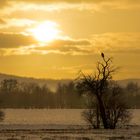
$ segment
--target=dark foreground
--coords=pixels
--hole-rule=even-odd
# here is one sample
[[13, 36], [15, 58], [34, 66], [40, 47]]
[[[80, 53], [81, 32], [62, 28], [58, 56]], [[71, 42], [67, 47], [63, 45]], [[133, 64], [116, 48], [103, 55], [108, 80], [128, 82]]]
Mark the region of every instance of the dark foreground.
[[107, 130], [102, 129], [98, 130], [97, 129], [91, 130], [84, 126], [62, 126], [56, 125], [58, 126], [52, 125], [45, 126], [41, 125], [1, 125], [0, 128], [0, 140], [140, 140], [140, 126], [130, 126], [128, 127], [123, 129]]

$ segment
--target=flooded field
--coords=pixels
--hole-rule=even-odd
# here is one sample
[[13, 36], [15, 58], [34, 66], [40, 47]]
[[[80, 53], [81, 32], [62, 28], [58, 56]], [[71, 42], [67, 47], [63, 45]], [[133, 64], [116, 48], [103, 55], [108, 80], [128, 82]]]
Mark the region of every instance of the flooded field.
[[81, 117], [81, 112], [84, 110], [78, 109], [7, 109], [5, 110], [4, 110], [6, 117], [5, 115], [5, 120], [2, 122], [5, 124], [63, 124], [70, 125], [85, 124], [85, 123]]
[[81, 116], [81, 112], [84, 110], [76, 109], [7, 109], [5, 110], [4, 110], [6, 117], [5, 115], [5, 119], [0, 125], [0, 140], [140, 140], [140, 110], [132, 110], [133, 114], [131, 124], [132, 126], [127, 127], [127, 128], [112, 130], [102, 130], [104, 129], [98, 130], [91, 130], [87, 129], [86, 124], [83, 120]]
[[[2, 111], [6, 112], [5, 113], [5, 118], [2, 124], [49, 124], [72, 125], [84, 125], [85, 123], [81, 116], [82, 109], [6, 109]], [[132, 117], [131, 124], [136, 125], [140, 125], [140, 109], [135, 109], [130, 111], [132, 112]]]

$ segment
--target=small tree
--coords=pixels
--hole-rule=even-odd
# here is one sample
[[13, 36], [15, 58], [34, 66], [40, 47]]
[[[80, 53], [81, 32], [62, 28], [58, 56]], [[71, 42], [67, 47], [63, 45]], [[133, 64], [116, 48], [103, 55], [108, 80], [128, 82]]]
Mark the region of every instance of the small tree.
[[122, 88], [120, 88], [117, 84], [113, 82], [114, 83], [110, 83], [110, 86], [109, 86], [107, 91], [105, 95], [104, 94], [104, 99], [103, 99], [104, 101], [106, 112], [107, 119], [109, 127], [109, 128], [114, 129], [116, 128], [116, 126], [120, 127], [124, 125], [125, 123], [129, 122], [130, 118], [130, 111], [129, 113], [128, 108], [125, 97], [125, 94]]
[[98, 129], [96, 128], [100, 128], [100, 117], [99, 112], [100, 114], [99, 109], [96, 99], [91, 96], [88, 98], [86, 105], [87, 107], [87, 109], [82, 112], [82, 116], [85, 121], [93, 128]]
[[[116, 90], [114, 85], [112, 85], [112, 76], [113, 74], [116, 70], [117, 69], [112, 66], [112, 59], [110, 58], [106, 58], [102, 52], [101, 57], [102, 55], [102, 61], [98, 62], [97, 65], [97, 70], [95, 74], [91, 75], [86, 75], [82, 73], [78, 79], [77, 83], [77, 87], [83, 93], [91, 96], [91, 95], [95, 97], [97, 104], [95, 109], [99, 111], [95, 111], [97, 117], [96, 118], [96, 122], [100, 123], [99, 122], [101, 121], [105, 129], [112, 128], [110, 129], [114, 129], [119, 121], [120, 120], [124, 120], [128, 118], [129, 116], [130, 115], [125, 115], [128, 113], [125, 113], [127, 108], [126, 109], [125, 103], [120, 100], [121, 94], [121, 92], [117, 92], [116, 94], [115, 90]], [[115, 105], [110, 105], [113, 104]]]

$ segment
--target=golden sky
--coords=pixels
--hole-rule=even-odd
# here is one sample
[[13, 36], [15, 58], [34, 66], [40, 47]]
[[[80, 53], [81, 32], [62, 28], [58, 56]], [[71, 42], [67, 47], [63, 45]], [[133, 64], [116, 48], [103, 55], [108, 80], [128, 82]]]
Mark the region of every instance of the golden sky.
[[120, 67], [119, 72], [116, 74], [115, 79], [140, 78], [140, 4], [140, 0], [0, 0], [0, 73], [14, 74], [15, 75], [32, 77], [43, 78], [53, 78], [57, 79], [66, 78], [76, 78], [78, 72], [81, 70], [86, 73], [90, 73], [95, 71], [96, 63], [100, 57], [100, 53], [103, 52], [108, 56], [113, 57], [114, 66], [115, 65]]

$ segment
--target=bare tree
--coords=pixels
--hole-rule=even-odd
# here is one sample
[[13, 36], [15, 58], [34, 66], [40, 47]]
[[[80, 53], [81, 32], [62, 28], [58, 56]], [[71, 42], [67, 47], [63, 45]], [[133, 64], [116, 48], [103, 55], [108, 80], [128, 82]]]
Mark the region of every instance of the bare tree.
[[100, 114], [98, 104], [95, 98], [91, 96], [88, 98], [86, 105], [87, 106], [87, 110], [86, 108], [82, 113], [82, 116], [83, 118], [87, 123], [88, 124], [93, 128], [98, 129], [96, 128], [100, 128], [100, 121], [101, 123], [100, 118], [99, 112]]
[[[98, 62], [97, 65], [97, 70], [95, 74], [86, 75], [82, 73], [78, 79], [77, 84], [77, 88], [84, 93], [94, 96], [96, 98], [97, 102], [96, 110], [99, 110], [99, 115], [97, 114], [96, 116], [100, 116], [102, 123], [105, 129], [111, 128], [115, 128], [118, 121], [121, 117], [127, 118], [123, 116], [125, 116], [126, 107], [122, 105], [124, 104], [118, 101], [121, 99], [113, 97], [114, 94], [109, 94], [113, 96], [108, 96], [107, 93], [108, 92], [113, 93], [113, 87], [111, 90], [109, 89], [112, 82], [112, 76], [116, 70], [116, 68], [112, 66], [112, 59], [110, 58], [106, 58], [104, 54], [103, 53], [101, 54], [102, 60], [103, 61]], [[114, 108], [111, 107], [111, 103], [115, 103], [114, 104]], [[105, 102], [106, 97], [108, 97], [108, 101], [107, 99], [108, 102]], [[99, 117], [96, 118], [99, 120]], [[114, 118], [115, 116], [117, 118]], [[117, 108], [120, 107], [119, 109]], [[113, 110], [114, 112], [111, 111]], [[114, 119], [112, 120], [113, 117]], [[114, 99], [114, 102], [113, 101]]]
[[128, 109], [128, 107], [126, 101], [125, 93], [122, 88], [118, 86], [115, 82], [111, 82], [113, 83], [110, 83], [108, 89], [104, 95], [104, 97], [103, 98], [106, 111], [107, 120], [108, 122], [109, 128], [114, 129], [116, 128], [116, 126], [120, 127], [124, 125], [126, 123], [128, 123], [131, 117], [130, 117], [131, 115]]

